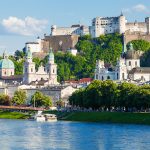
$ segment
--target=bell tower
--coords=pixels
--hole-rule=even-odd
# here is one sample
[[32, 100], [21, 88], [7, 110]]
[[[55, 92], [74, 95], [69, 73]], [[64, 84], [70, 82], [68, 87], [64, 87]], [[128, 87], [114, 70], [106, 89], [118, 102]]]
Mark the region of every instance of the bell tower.
[[48, 62], [46, 68], [47, 68], [47, 72], [49, 75], [49, 84], [50, 84], [52, 85], [57, 84], [57, 66], [54, 61], [54, 54], [52, 49], [51, 47], [48, 55]]
[[28, 46], [28, 51], [27, 51], [25, 60], [24, 64], [23, 73], [23, 81], [25, 84], [29, 84], [31, 81], [35, 81], [35, 64], [36, 63], [32, 62], [32, 53], [29, 47]]

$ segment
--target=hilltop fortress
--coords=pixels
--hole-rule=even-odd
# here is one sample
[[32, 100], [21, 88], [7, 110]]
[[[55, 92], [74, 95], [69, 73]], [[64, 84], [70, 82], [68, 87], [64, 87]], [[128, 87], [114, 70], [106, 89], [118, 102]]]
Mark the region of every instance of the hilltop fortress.
[[101, 35], [116, 33], [123, 34], [126, 44], [131, 41], [134, 40], [142, 39], [150, 42], [150, 17], [146, 17], [144, 22], [138, 22], [136, 21], [132, 22], [128, 22], [123, 14], [120, 15], [116, 17], [99, 17], [93, 18], [90, 26], [83, 25], [77, 24], [78, 25], [73, 25], [70, 27], [57, 27], [56, 25], [52, 25], [51, 28], [51, 33], [48, 35], [44, 34], [44, 38], [42, 39], [38, 38], [36, 42], [27, 42], [25, 47], [27, 48], [30, 47], [32, 52], [35, 56], [44, 58], [46, 52], [47, 53], [48, 52], [50, 47], [55, 51], [53, 52], [60, 51], [66, 52], [67, 51], [73, 53], [71, 54], [76, 54], [77, 50], [75, 48], [76, 43], [77, 45], [78, 39], [79, 37], [85, 35], [90, 35], [94, 38], [98, 37]]
[[61, 35], [70, 35], [75, 34], [80, 36], [84, 35], [89, 34], [93, 37], [99, 37], [100, 35], [112, 33], [116, 33], [116, 32], [121, 34], [126, 32], [131, 33], [136, 33], [134, 32], [145, 34], [150, 34], [150, 17], [145, 18], [145, 22], [136, 22], [138, 21], [132, 22], [127, 22], [127, 21], [124, 15], [121, 12], [121, 15], [116, 17], [97, 17], [93, 19], [92, 18], [92, 22], [91, 26], [77, 25], [73, 25], [70, 27], [57, 27], [56, 25], [52, 25], [51, 30], [51, 34], [52, 36]]

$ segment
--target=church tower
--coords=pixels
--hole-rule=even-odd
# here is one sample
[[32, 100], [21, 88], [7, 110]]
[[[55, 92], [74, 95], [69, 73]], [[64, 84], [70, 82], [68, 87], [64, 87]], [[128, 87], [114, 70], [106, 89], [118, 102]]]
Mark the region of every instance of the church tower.
[[25, 60], [24, 64], [23, 73], [24, 74], [23, 79], [24, 84], [28, 84], [33, 81], [35, 81], [35, 64], [36, 63], [32, 62], [32, 53], [29, 47], [28, 46], [28, 51], [27, 51]]
[[47, 72], [49, 75], [49, 85], [52, 84], [50, 85], [58, 84], [57, 79], [57, 66], [54, 61], [54, 54], [52, 50], [52, 49], [51, 47], [49, 53], [48, 58], [48, 62], [46, 68], [47, 68]]
[[117, 64], [115, 70], [115, 76], [116, 80], [126, 80], [127, 78], [127, 68], [125, 62], [125, 58], [120, 57], [120, 58], [117, 62]]
[[125, 36], [123, 33], [123, 45], [121, 57], [117, 60], [117, 64], [115, 70], [115, 76], [116, 80], [123, 80], [127, 79], [127, 69], [125, 57], [127, 50], [125, 42]]

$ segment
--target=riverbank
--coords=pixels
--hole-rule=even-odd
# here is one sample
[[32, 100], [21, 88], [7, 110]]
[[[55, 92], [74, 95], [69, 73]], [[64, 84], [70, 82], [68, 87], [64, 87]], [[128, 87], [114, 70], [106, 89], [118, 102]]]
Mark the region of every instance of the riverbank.
[[143, 124], [150, 125], [150, 113], [135, 113], [119, 112], [72, 112], [70, 113], [66, 113], [66, 115], [63, 115], [62, 120], [71, 121], [75, 121], [92, 122], [97, 122], [114, 123], [118, 123], [135, 124]]
[[[45, 113], [53, 113], [57, 115], [58, 116], [58, 120], [71, 121], [91, 122], [95, 122], [110, 123], [115, 123], [132, 124], [141, 124], [150, 125], [150, 113], [136, 113], [118, 112], [67, 112], [49, 111], [45, 111]], [[31, 116], [27, 113], [15, 112], [4, 111], [0, 111], [0, 119], [27, 119]]]
[[29, 118], [29, 114], [26, 113], [16, 112], [2, 111], [0, 111], [0, 119], [28, 119]]

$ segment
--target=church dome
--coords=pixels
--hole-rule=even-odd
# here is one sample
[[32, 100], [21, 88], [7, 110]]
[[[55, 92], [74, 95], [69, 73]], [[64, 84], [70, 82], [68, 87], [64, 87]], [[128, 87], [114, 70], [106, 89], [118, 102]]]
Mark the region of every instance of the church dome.
[[0, 62], [0, 69], [14, 69], [14, 63], [10, 60], [7, 58], [3, 58], [5, 59], [1, 59]]
[[126, 52], [125, 57], [127, 59], [139, 59], [141, 55], [139, 51], [134, 50], [133, 47], [132, 43], [130, 43], [129, 48], [130, 49]]
[[54, 61], [54, 54], [52, 50], [53, 49], [50, 49], [49, 56], [48, 55], [49, 61]]

